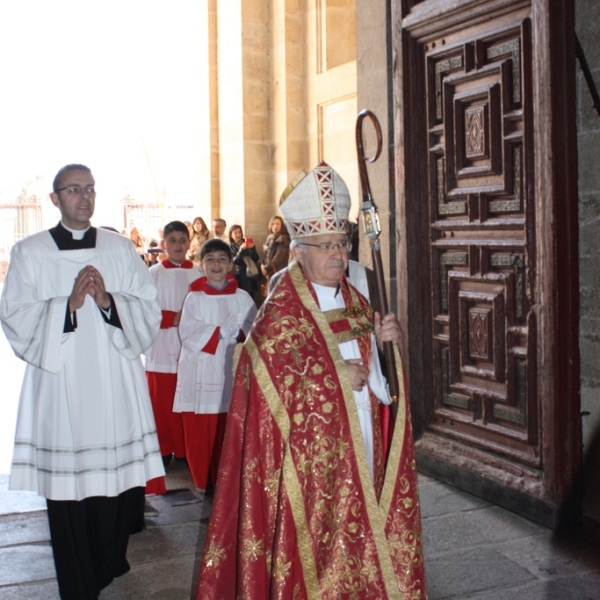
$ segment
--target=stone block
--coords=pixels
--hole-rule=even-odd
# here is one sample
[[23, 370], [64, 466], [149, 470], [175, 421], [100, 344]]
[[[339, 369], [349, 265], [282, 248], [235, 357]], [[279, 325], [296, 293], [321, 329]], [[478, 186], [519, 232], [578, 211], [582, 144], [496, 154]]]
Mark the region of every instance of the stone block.
[[[198, 521], [205, 517], [208, 510], [205, 505], [205, 500], [195, 503], [172, 507], [168, 505], [162, 496], [154, 496], [147, 499], [149, 503], [159, 511], [159, 516], [150, 519], [146, 519], [146, 525], [148, 528], [160, 526], [167, 526], [179, 523], [193, 523]], [[227, 220], [227, 213], [224, 218]], [[210, 228], [210, 220], [208, 224]]]
[[[594, 102], [586, 80], [582, 72], [578, 72], [576, 79], [576, 88], [578, 113], [577, 118], [577, 129], [579, 133], [584, 133], [596, 131], [600, 130], [600, 117], [594, 105]], [[596, 85], [596, 89], [600, 91], [600, 68], [597, 68], [592, 71], [592, 76]]]
[[595, 288], [585, 287], [580, 287], [580, 315], [597, 315], [598, 307], [600, 301], [599, 296], [599, 290]]
[[270, 171], [271, 160], [270, 145], [265, 142], [247, 142], [245, 148], [245, 169], [246, 173], [251, 172], [259, 172], [261, 173]]
[[270, 119], [269, 115], [253, 115], [245, 119], [244, 124], [244, 135], [247, 140], [262, 141], [269, 139], [270, 129]]
[[242, 39], [243, 52], [254, 50], [255, 51], [264, 51], [268, 48], [270, 43], [268, 25], [263, 23], [245, 22], [243, 24]]
[[34, 512], [46, 510], [46, 500], [35, 492], [25, 491], [8, 491], [8, 477], [6, 477], [6, 484], [0, 490], [0, 515], [9, 515], [18, 512]]
[[[580, 228], [584, 227], [587, 223], [593, 228], [597, 229], [598, 225], [597, 221], [600, 217], [600, 190], [597, 190], [586, 193], [580, 193], [579, 202], [579, 216]], [[596, 236], [596, 246], [600, 247], [598, 240], [598, 236]], [[580, 252], [582, 250], [580, 242]]]
[[342, 44], [328, 43], [327, 48], [327, 68], [330, 69], [349, 63], [356, 60], [356, 56], [355, 49], [347, 44], [341, 43]]
[[298, 75], [304, 73], [304, 55], [301, 51], [294, 51], [286, 52], [286, 72], [294, 75]]
[[51, 547], [48, 545], [32, 545], [30, 544], [0, 549], [0, 581], [5, 585], [11, 585], [19, 583], [34, 582], [55, 578], [55, 570]]
[[539, 579], [550, 580], [583, 572], [600, 570], [600, 557], [592, 545], [584, 539], [579, 538], [565, 539], [561, 540], [550, 531], [548, 535], [535, 535], [522, 539], [509, 541], [496, 546], [496, 549], [509, 559], [525, 568], [535, 577]]
[[127, 556], [130, 564], [141, 565], [166, 560], [174, 556], [186, 556], [195, 554], [199, 538], [205, 540], [208, 520], [207, 515], [204, 518], [189, 522], [159, 526], [152, 526], [130, 538]]
[[37, 512], [20, 512], [0, 517], [0, 547], [13, 546], [20, 544], [49, 543], [50, 536], [46, 510]]
[[429, 548], [430, 556], [434, 552], [436, 557], [452, 551], [458, 548], [464, 549], [473, 548], [487, 544], [492, 545], [509, 540], [525, 538], [534, 535], [549, 535], [549, 531], [542, 527], [517, 515], [494, 506], [461, 512], [446, 514], [423, 519], [423, 542], [424, 548]]
[[578, 135], [578, 142], [579, 178], [579, 193], [597, 192], [600, 188], [600, 168], [598, 168], [600, 161], [600, 128], [596, 131]]
[[449, 514], [465, 512], [480, 508], [491, 506], [485, 501], [465, 492], [458, 490], [438, 481], [432, 479], [429, 483], [424, 486], [419, 481], [419, 490], [425, 489], [427, 493], [420, 493], [420, 499], [421, 515], [422, 519], [445, 514]]
[[288, 141], [287, 148], [287, 170], [298, 172], [305, 169], [307, 157], [307, 150], [305, 141], [303, 139], [299, 140]]
[[263, 81], [247, 80], [244, 84], [244, 114], [246, 118], [250, 115], [268, 115], [270, 106], [269, 101], [269, 87]]
[[299, 50], [304, 40], [304, 15], [300, 14], [287, 14], [285, 20], [285, 26], [286, 46], [289, 48], [296, 46]]
[[596, 431], [600, 425], [600, 380], [596, 380], [596, 385], [593, 386], [586, 383], [590, 380], [583, 380], [581, 387], [581, 410], [591, 414], [582, 416], [582, 430], [584, 450], [592, 443], [592, 438], [596, 433]]
[[329, 49], [329, 43], [349, 43], [350, 37], [354, 32], [354, 14], [350, 12], [344, 7], [342, 8], [328, 8], [327, 13], [327, 31], [328, 51]]
[[115, 580], [106, 588], [101, 593], [102, 600], [138, 600], [142, 597], [146, 600], [188, 600], [195, 597], [195, 589], [201, 551], [199, 547], [196, 563], [193, 555], [186, 556], [156, 563], [148, 563], [141, 565], [132, 565], [131, 571], [125, 575]]
[[600, 218], [594, 221], [590, 221], [579, 226], [579, 254], [580, 258], [589, 258], [597, 260], [600, 255]]
[[[265, 205], [265, 198], [271, 197], [271, 175], [270, 171], [261, 172], [259, 171], [249, 171], [245, 173], [244, 205], [248, 208], [247, 213], [251, 212], [249, 206], [255, 205], [258, 206]], [[265, 207], [267, 215], [264, 221], [264, 228], [266, 231], [268, 221], [272, 213], [276, 212], [267, 206]]]
[[16, 586], [4, 586], [0, 587], [0, 600], [36, 600], [40, 599], [47, 600], [60, 600], [56, 579], [28, 584], [23, 584]]
[[[593, 232], [593, 228], [586, 228], [585, 234], [580, 241], [580, 244], [585, 247], [580, 249], [579, 272], [579, 285], [581, 289], [588, 288], [600, 289], [600, 262], [598, 259], [598, 253], [594, 251], [590, 237]], [[589, 315], [594, 316], [600, 314], [600, 306]]]
[[[574, 576], [569, 578], [553, 581], [536, 580], [532, 582], [518, 583], [514, 585], [504, 586], [500, 589], [489, 590], [468, 596], [469, 600], [567, 600], [571, 599], [586, 600], [595, 600], [598, 582], [593, 576], [580, 577]], [[430, 600], [438, 600], [433, 598], [430, 595]]]
[[[533, 577], [527, 570], [518, 564], [508, 559], [493, 548], [487, 547], [472, 548], [468, 550], [463, 550], [459, 539], [449, 553], [433, 558], [428, 556], [427, 545], [424, 544], [425, 552], [425, 565], [429, 600], [440, 600], [446, 598], [474, 597], [475, 593], [482, 593], [481, 597], [490, 598], [495, 588], [507, 587], [532, 581]], [[512, 599], [522, 597], [513, 595]]]
[[[303, 111], [305, 110], [306, 100], [306, 83], [304, 79], [299, 77], [289, 77], [286, 81], [286, 99], [287, 109], [289, 110], [293, 108]], [[305, 126], [303, 122], [301, 122], [296, 125], [303, 131], [305, 130]]]
[[589, 379], [600, 380], [600, 362], [598, 358], [600, 355], [600, 340], [597, 339], [597, 335], [588, 332], [587, 334], [581, 335], [579, 339], [580, 350], [581, 376]]
[[596, 315], [590, 314], [582, 315], [580, 321], [580, 336], [593, 341], [600, 341], [600, 308], [599, 306]]
[[288, 15], [290, 14], [303, 16], [305, 8], [305, 4], [303, 0], [285, 0], [285, 10]]
[[253, 51], [249, 51], [243, 53], [243, 60], [244, 64], [243, 69], [244, 78], [249, 78], [253, 80], [260, 80], [265, 82], [270, 79], [270, 59], [267, 52]]
[[598, 4], [596, 0], [577, 0], [575, 3], [575, 29], [585, 54], [587, 62], [592, 69], [600, 67], [600, 46], [598, 43], [598, 33], [600, 30], [600, 13], [598, 9]]
[[242, 7], [243, 22], [255, 22], [265, 24], [269, 22], [269, 3], [262, 0], [244, 0]]

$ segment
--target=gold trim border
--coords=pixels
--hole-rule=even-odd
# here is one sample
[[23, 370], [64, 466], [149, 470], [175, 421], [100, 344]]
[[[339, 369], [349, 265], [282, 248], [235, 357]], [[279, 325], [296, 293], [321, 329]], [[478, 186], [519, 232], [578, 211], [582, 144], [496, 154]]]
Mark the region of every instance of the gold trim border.
[[285, 448], [282, 466], [282, 472], [297, 532], [298, 549], [301, 560], [308, 600], [321, 600], [322, 596], [317, 575], [317, 570], [311, 545], [309, 541], [309, 529], [300, 488], [300, 483], [293, 463], [291, 450], [289, 444], [290, 422], [288, 413], [282, 403], [264, 362], [253, 339], [249, 338], [245, 344], [251, 359], [253, 371], [260, 389], [266, 400], [272, 415], [280, 430]]

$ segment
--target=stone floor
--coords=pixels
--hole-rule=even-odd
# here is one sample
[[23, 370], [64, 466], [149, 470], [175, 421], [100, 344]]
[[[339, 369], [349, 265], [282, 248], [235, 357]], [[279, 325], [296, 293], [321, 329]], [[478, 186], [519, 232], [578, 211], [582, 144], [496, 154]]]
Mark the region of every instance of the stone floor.
[[[558, 540], [552, 531], [428, 477], [420, 476], [420, 488], [429, 600], [451, 599], [520, 600], [600, 600], [600, 553], [581, 539]], [[160, 512], [159, 517], [146, 520], [147, 529], [131, 538], [128, 556], [132, 570], [102, 591], [101, 600], [186, 600], [192, 598], [211, 505], [211, 498], [195, 492], [191, 494], [174, 493], [166, 497], [151, 498], [151, 502]], [[7, 476], [0, 476], [0, 600], [58, 600], [58, 595], [51, 553], [44, 500], [32, 494], [7, 491]], [[193, 487], [187, 469], [175, 463], [168, 471], [168, 488], [174, 490]], [[182, 500], [198, 500], [192, 503], [170, 505]]]

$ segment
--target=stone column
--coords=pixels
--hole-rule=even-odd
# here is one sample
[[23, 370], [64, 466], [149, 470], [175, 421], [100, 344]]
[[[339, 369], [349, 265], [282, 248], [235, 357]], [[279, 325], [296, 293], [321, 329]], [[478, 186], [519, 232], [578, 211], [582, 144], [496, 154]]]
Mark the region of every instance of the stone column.
[[[372, 194], [378, 207], [382, 231], [381, 237], [384, 265], [390, 308], [396, 313], [396, 287], [397, 283], [396, 262], [396, 215], [394, 185], [393, 118], [391, 107], [391, 70], [389, 64], [388, 6], [386, 0], [372, 0], [368, 2], [356, 2], [356, 31], [361, 33], [356, 37], [358, 111], [368, 107], [377, 117], [382, 128], [383, 146], [381, 155], [375, 163], [367, 165]], [[376, 148], [375, 139], [370, 121], [367, 119], [363, 122], [367, 154], [372, 155]], [[361, 262], [371, 266], [370, 247], [368, 241], [361, 236], [360, 253]]]

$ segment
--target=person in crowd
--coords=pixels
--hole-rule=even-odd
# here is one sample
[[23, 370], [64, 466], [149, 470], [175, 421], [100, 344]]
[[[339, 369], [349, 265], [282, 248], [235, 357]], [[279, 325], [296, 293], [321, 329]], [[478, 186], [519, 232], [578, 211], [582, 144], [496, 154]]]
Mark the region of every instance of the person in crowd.
[[231, 273], [233, 265], [230, 245], [219, 239], [210, 239], [201, 248], [201, 268], [205, 275], [191, 284], [189, 293], [184, 301], [179, 328], [182, 347], [178, 363], [177, 383], [173, 410], [182, 413], [187, 460], [196, 488], [202, 491], [210, 490], [216, 482], [221, 450], [231, 395], [233, 356], [236, 344], [245, 339], [256, 314], [256, 308], [253, 301], [246, 292], [238, 288], [235, 276]]
[[190, 238], [190, 247], [187, 258], [191, 260], [196, 264], [199, 264], [200, 260], [200, 247], [211, 237], [211, 233], [202, 217], [195, 217], [192, 228], [193, 232]]
[[345, 278], [349, 246], [345, 230], [350, 204], [349, 190], [337, 173], [323, 162], [297, 184], [280, 207], [292, 237], [293, 260], [262, 307], [237, 359], [229, 421], [197, 589], [197, 600], [220, 600], [278, 598], [426, 598], [414, 445], [400, 364], [396, 428], [386, 463], [378, 405], [391, 402], [376, 354], [376, 341], [398, 343], [401, 328], [395, 316], [374, 314], [366, 300]]
[[244, 238], [242, 226], [235, 224], [229, 228], [229, 241], [232, 254], [235, 273], [239, 288], [244, 290], [253, 298], [258, 289], [258, 280], [262, 278], [259, 268], [259, 256], [252, 238]]
[[[146, 374], [156, 425], [163, 464], [167, 469], [173, 457], [182, 461], [185, 457], [185, 443], [181, 414], [173, 411], [173, 406], [177, 377], [177, 362], [181, 347], [178, 329], [183, 303], [191, 283], [203, 275], [199, 268], [191, 261], [185, 258], [190, 246], [190, 241], [187, 227], [181, 221], [172, 221], [164, 227], [161, 246], [166, 255], [165, 260], [149, 269], [157, 289], [157, 295], [162, 315], [159, 334], [146, 356]], [[166, 490], [164, 479], [148, 483], [145, 494], [163, 494]]]
[[164, 475], [153, 416], [140, 355], [149, 348], [159, 331], [160, 315], [154, 283], [129, 240], [114, 232], [90, 226], [96, 199], [95, 182], [89, 167], [73, 163], [58, 170], [50, 198], [62, 216], [57, 226], [25, 238], [14, 246], [0, 304], [1, 325], [15, 353], [27, 363], [21, 395], [9, 489], [35, 491], [46, 498], [49, 527], [60, 596], [64, 600], [93, 600], [115, 578], [129, 571], [126, 553], [130, 532], [143, 526], [144, 487], [149, 480]]
[[144, 241], [143, 237], [137, 228], [133, 227], [130, 232], [129, 236], [135, 248], [137, 254], [146, 262], [146, 254]]
[[271, 218], [268, 225], [268, 229], [269, 233], [267, 237], [263, 248], [264, 252], [263, 262], [261, 264], [261, 271], [266, 280], [263, 286], [263, 296], [266, 296], [268, 288], [268, 279], [275, 273], [286, 267], [289, 261], [290, 253], [290, 237], [285, 224], [281, 217], [276, 215]]
[[212, 232], [211, 238], [220, 239], [228, 243], [228, 237], [226, 233], [226, 221], [222, 218], [218, 217], [212, 220]]
[[359, 226], [358, 222], [354, 222], [349, 219], [347, 226], [347, 231], [348, 237], [351, 243], [351, 248], [349, 252], [349, 259], [358, 263], [359, 261], [359, 244], [360, 240], [359, 231]]
[[165, 257], [163, 249], [159, 246], [159, 242], [156, 240], [151, 240], [147, 251], [148, 261], [148, 267], [152, 267], [162, 261]]

